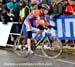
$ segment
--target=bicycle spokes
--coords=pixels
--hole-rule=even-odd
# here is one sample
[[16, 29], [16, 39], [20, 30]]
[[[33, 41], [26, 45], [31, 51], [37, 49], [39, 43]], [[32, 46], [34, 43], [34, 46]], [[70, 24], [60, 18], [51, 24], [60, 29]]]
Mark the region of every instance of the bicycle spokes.
[[62, 50], [62, 45], [60, 41], [57, 37], [46, 37], [42, 43], [43, 47], [42, 51], [44, 55], [52, 58], [56, 58], [57, 57], [61, 54]]
[[25, 38], [23, 37], [18, 37], [15, 42], [14, 47], [15, 53], [20, 56], [24, 57], [28, 55], [27, 50], [28, 52], [28, 48], [26, 46]]

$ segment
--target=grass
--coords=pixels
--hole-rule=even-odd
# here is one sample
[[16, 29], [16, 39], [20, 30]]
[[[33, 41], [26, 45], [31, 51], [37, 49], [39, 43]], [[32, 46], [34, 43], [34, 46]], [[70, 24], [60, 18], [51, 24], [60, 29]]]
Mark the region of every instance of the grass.
[[63, 48], [63, 52], [65, 53], [74, 54], [75, 53], [75, 49]]

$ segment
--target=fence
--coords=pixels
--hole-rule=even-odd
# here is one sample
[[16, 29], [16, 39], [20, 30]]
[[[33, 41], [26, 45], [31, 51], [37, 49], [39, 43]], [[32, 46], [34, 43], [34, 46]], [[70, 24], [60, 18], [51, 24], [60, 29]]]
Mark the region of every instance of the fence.
[[[55, 22], [51, 21], [48, 16], [47, 19], [53, 25], [57, 27], [57, 31], [54, 31], [51, 33], [51, 35], [57, 35], [61, 40], [74, 40], [75, 39], [75, 16], [62, 16], [57, 18]], [[16, 24], [15, 22], [12, 23], [12, 22], [8, 23], [7, 25], [5, 25], [0, 22], [0, 46], [6, 46], [8, 42], [8, 44], [12, 44], [10, 43], [10, 36], [12, 35], [15, 39], [14, 40], [16, 39], [16, 37], [20, 35], [20, 30], [21, 30], [22, 25], [20, 25], [20, 29], [19, 29], [19, 32], [17, 33], [12, 31], [14, 27], [15, 26], [15, 29], [16, 29], [16, 26], [19, 26], [19, 24]], [[40, 37], [42, 37], [42, 35]], [[35, 34], [35, 33], [32, 33]], [[15, 25], [17, 25], [15, 26]], [[14, 43], [14, 42], [13, 43]]]

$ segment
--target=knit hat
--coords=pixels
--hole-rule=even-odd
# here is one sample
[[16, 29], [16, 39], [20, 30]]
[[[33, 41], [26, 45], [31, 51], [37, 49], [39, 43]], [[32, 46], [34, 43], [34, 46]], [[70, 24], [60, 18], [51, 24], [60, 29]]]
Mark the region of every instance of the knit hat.
[[9, 2], [6, 4], [9, 9], [13, 8], [14, 6], [12, 2]]

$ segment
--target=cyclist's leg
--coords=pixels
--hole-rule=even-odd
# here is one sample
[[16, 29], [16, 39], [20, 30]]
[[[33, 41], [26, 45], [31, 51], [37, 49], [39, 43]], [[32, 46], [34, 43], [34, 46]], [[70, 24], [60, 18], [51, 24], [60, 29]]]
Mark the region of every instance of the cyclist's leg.
[[32, 31], [28, 31], [27, 34], [28, 32], [27, 42], [29, 52], [31, 49], [31, 43]]
[[33, 53], [31, 49], [31, 44], [32, 32], [32, 27], [30, 23], [31, 22], [29, 22], [25, 20], [24, 24], [25, 24], [27, 32], [27, 39], [28, 51], [32, 53]]

